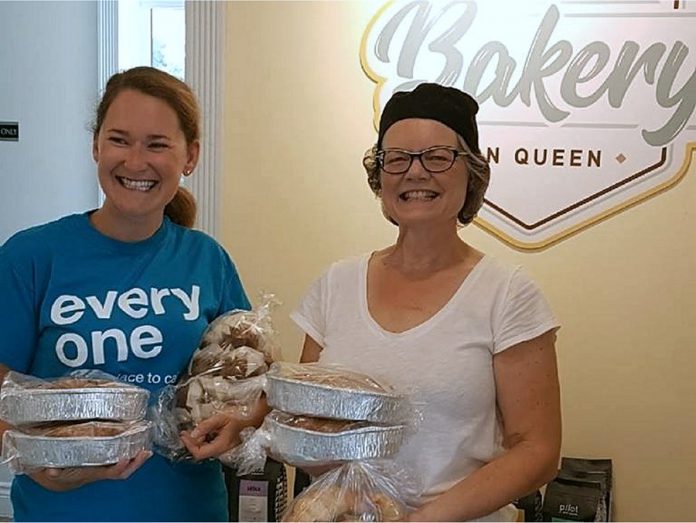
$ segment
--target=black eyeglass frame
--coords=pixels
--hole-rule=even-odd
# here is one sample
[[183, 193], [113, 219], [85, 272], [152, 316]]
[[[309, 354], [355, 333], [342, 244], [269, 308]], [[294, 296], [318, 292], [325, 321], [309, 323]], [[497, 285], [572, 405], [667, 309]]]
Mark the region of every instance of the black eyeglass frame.
[[[467, 156], [468, 152], [449, 146], [434, 146], [418, 151], [411, 151], [395, 148], [382, 149], [377, 151], [376, 158], [378, 164], [381, 170], [388, 174], [398, 175], [406, 173], [412, 166], [414, 159], [418, 158], [419, 162], [427, 172], [436, 174], [449, 170], [454, 164], [457, 158]], [[453, 156], [451, 162], [445, 168], [432, 170], [426, 166], [423, 160], [423, 155], [436, 150], [446, 150], [452, 152]], [[384, 161], [386, 152], [395, 152], [402, 153], [409, 156], [409, 161], [406, 167], [402, 170], [396, 171], [392, 171], [385, 169], [385, 163]]]

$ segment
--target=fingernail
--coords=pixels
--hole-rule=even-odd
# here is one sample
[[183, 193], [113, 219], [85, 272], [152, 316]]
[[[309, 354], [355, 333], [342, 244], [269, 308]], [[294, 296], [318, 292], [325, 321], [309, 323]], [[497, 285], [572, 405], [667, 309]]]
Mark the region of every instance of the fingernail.
[[194, 429], [190, 434], [191, 437], [195, 439], [199, 437], [201, 435], [199, 430], [198, 429]]

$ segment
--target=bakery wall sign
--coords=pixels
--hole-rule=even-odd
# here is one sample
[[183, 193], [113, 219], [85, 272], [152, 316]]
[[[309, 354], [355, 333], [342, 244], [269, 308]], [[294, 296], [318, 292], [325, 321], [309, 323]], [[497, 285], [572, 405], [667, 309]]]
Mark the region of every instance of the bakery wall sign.
[[512, 246], [525, 250], [542, 249], [675, 185], [688, 171], [696, 145], [696, 1], [533, 1], [397, 0], [381, 6], [363, 33], [360, 55], [363, 70], [376, 84], [373, 100], [375, 123], [392, 92], [409, 89], [424, 80], [462, 88], [478, 99], [481, 148], [491, 162], [492, 178], [487, 197], [476, 223]]

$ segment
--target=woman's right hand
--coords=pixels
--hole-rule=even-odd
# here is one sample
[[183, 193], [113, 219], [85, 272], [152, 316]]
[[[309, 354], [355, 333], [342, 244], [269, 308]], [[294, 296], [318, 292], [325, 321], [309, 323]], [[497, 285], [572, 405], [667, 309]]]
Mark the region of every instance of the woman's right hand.
[[151, 451], [140, 451], [133, 459], [123, 459], [114, 465], [90, 467], [56, 468], [47, 468], [28, 474], [36, 483], [49, 490], [59, 492], [71, 490], [96, 481], [105, 480], [121, 480], [126, 479], [141, 466], [148, 459], [153, 455]]

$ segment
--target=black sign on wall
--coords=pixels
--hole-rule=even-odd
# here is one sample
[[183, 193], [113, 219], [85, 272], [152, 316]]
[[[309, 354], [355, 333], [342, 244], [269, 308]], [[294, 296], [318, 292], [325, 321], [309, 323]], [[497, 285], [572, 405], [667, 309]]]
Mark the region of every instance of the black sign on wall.
[[0, 122], [0, 141], [19, 141], [19, 126], [18, 122]]

